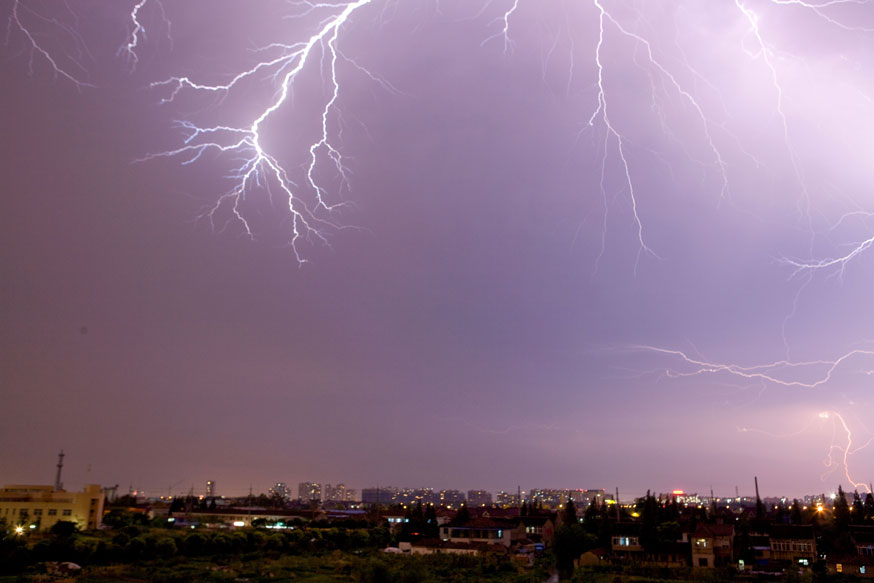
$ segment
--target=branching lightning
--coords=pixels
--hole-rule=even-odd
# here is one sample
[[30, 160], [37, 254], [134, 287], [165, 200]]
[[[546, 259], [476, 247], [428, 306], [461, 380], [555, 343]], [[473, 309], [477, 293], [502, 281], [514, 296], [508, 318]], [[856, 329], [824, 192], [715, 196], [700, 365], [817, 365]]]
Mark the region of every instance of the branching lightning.
[[[141, 160], [182, 157], [184, 164], [191, 164], [210, 151], [238, 158], [243, 161], [231, 174], [233, 187], [219, 198], [204, 214], [214, 226], [219, 212], [226, 207], [230, 210], [231, 220], [236, 221], [250, 238], [254, 237], [253, 229], [241, 209], [243, 200], [255, 190], [277, 188], [285, 198], [292, 221], [290, 245], [299, 263], [307, 261], [300, 253], [299, 245], [301, 237], [314, 237], [328, 245], [325, 231], [342, 228], [324, 216], [344, 203], [329, 203], [326, 190], [316, 178], [316, 169], [322, 159], [329, 161], [344, 183], [349, 179], [342, 155], [330, 137], [330, 119], [339, 98], [341, 85], [338, 75], [338, 61], [343, 60], [362, 70], [360, 65], [343, 56], [338, 47], [340, 31], [354, 14], [370, 4], [374, 0], [358, 0], [349, 3], [299, 2], [292, 4], [303, 9], [296, 17], [324, 11], [329, 13], [320, 22], [318, 30], [307, 39], [289, 44], [274, 43], [263, 48], [261, 52], [273, 52], [278, 54], [234, 75], [229, 82], [222, 84], [201, 83], [187, 76], [178, 76], [151, 84], [154, 89], [169, 89], [169, 95], [163, 98], [162, 103], [172, 102], [185, 90], [226, 96], [245, 82], [267, 73], [277, 89], [274, 99], [246, 126], [219, 125], [203, 126], [190, 121], [179, 122], [179, 126], [187, 135], [181, 147], [147, 156]], [[315, 205], [308, 205], [301, 200], [300, 189], [292, 180], [279, 155], [263, 143], [263, 130], [272, 115], [290, 102], [293, 86], [310, 61], [317, 59], [320, 48], [325, 59], [330, 91], [321, 108], [319, 137], [308, 147], [308, 161], [305, 174], [306, 186], [315, 197]], [[377, 77], [367, 73], [373, 80]]]
[[142, 20], [142, 12], [147, 5], [153, 5], [160, 17], [163, 26], [167, 32], [167, 38], [170, 39], [169, 33], [171, 25], [169, 20], [166, 14], [161, 0], [138, 0], [131, 10], [129, 17], [129, 33], [125, 43], [120, 46], [117, 53], [125, 62], [127, 67], [132, 71], [136, 68], [139, 61], [139, 57], [138, 50], [142, 42], [146, 40], [147, 36], [147, 29]]
[[608, 108], [609, 107], [604, 86], [604, 66], [602, 62], [602, 49], [604, 44], [605, 26], [605, 20], [608, 16], [599, 0], [593, 0], [599, 11], [599, 32], [595, 55], [595, 60], [598, 78], [597, 83], [598, 89], [597, 106], [588, 121], [588, 126], [593, 126], [596, 119], [600, 118], [607, 131], [608, 135], [615, 139], [619, 156], [622, 164], [632, 206], [632, 211], [637, 231], [640, 251], [644, 251], [654, 256], [658, 257], [647, 244], [644, 239], [644, 231], [638, 210], [637, 197], [634, 190], [634, 184], [626, 155], [623, 138], [613, 125], [610, 118]]
[[[603, 55], [609, 30], [614, 30], [644, 49], [647, 63], [675, 93], [691, 107], [694, 112], [709, 150], [709, 155], [720, 178], [719, 196], [724, 199], [729, 193], [728, 163], [718, 147], [712, 131], [714, 126], [695, 97], [656, 55], [652, 44], [647, 38], [623, 25], [610, 11], [602, 0], [590, 0], [597, 11], [597, 41], [592, 55], [597, 76], [596, 85], [596, 104], [588, 119], [587, 127], [592, 128], [599, 126], [604, 129], [602, 168], [600, 183], [601, 192], [604, 199], [604, 226], [602, 230], [602, 246], [596, 262], [600, 260], [605, 250], [606, 224], [608, 209], [605, 182], [607, 155], [611, 142], [615, 143], [615, 149], [624, 179], [624, 188], [629, 196], [638, 245], [638, 262], [642, 253], [661, 259], [648, 242], [640, 209], [640, 194], [629, 157], [628, 139], [619, 128], [612, 115], [611, 101], [605, 78], [607, 65]], [[502, 35], [506, 54], [512, 45], [510, 34], [510, 20], [519, 8], [520, 0], [514, 0], [502, 17], [503, 29], [483, 42]], [[572, 53], [569, 80], [573, 77], [575, 57]], [[653, 103], [655, 103], [657, 88], [651, 77]]]
[[[9, 38], [14, 30], [24, 36], [29, 46], [30, 54], [28, 64], [32, 75], [35, 59], [39, 58], [46, 62], [52, 70], [53, 74], [72, 83], [79, 89], [83, 87], [94, 87], [80, 76], [86, 73], [82, 60], [84, 44], [76, 31], [56, 18], [46, 17], [27, 6], [20, 0], [13, 0], [11, 7], [11, 12], [8, 22], [6, 44], [10, 42]], [[68, 67], [61, 64], [57, 58], [37, 39], [37, 35], [28, 23], [28, 19], [50, 25], [62, 30], [73, 38], [80, 50], [78, 58], [68, 54], [64, 56], [73, 64], [78, 72], [75, 72]]]
[[748, 432], [762, 434], [775, 439], [784, 439], [799, 436], [810, 431], [817, 421], [822, 422], [832, 421], [832, 437], [823, 463], [828, 470], [821, 476], [821, 480], [827, 479], [835, 470], [840, 469], [854, 489], [861, 488], [869, 492], [871, 491], [869, 486], [863, 482], [853, 479], [850, 473], [850, 456], [865, 448], [874, 440], [874, 435], [859, 446], [854, 446], [853, 434], [847, 422], [839, 412], [832, 410], [820, 412], [800, 429], [789, 433], [779, 434], [755, 428], [739, 427], [738, 431], [744, 433]]
[[824, 2], [816, 3], [807, 2], [803, 0], [769, 0], [772, 4], [779, 5], [799, 6], [814, 13], [820, 18], [830, 24], [838, 27], [843, 30], [854, 32], [874, 32], [874, 29], [866, 27], [849, 25], [828, 15], [825, 10], [836, 6], [869, 5], [871, 4], [870, 0], [828, 0]]
[[[777, 93], [777, 110], [783, 125], [783, 129], [793, 168], [801, 186], [809, 217], [809, 197], [798, 160], [789, 140], [789, 131], [787, 119], [783, 107], [783, 90], [779, 83], [777, 71], [772, 61], [758, 25], [758, 20], [755, 14], [746, 7], [743, 0], [735, 0], [735, 4], [748, 20], [760, 48], [762, 58], [771, 72], [773, 83]], [[794, 268], [794, 275], [806, 272], [831, 271], [842, 278], [847, 265], [869, 249], [874, 243], [874, 235], [852, 244], [848, 252], [833, 257], [822, 259], [803, 260], [784, 258], [783, 263]], [[829, 15], [825, 10], [842, 6], [872, 6], [871, 0], [828, 0], [816, 3], [803, 0], [768, 0], [773, 5], [798, 7], [811, 12], [830, 25], [847, 32], [873, 33], [874, 28], [851, 25]]]
[[[673, 357], [686, 366], [686, 370], [671, 368], [664, 369], [664, 375], [670, 378], [674, 378], [723, 373], [748, 380], [761, 381], [785, 387], [804, 389], [815, 389], [829, 383], [839, 369], [847, 367], [849, 363], [857, 360], [863, 362], [868, 358], [874, 358], [874, 350], [854, 349], [832, 360], [816, 360], [795, 362], [784, 360], [750, 366], [745, 366], [733, 363], [714, 362], [692, 357], [683, 351], [644, 345], [629, 346], [631, 350], [655, 353]], [[856, 369], [856, 373], [870, 374], [872, 368]], [[798, 379], [797, 375], [806, 373], [810, 377], [806, 380]], [[796, 375], [791, 377], [790, 372]]]
[[866, 483], [857, 481], [852, 478], [850, 472], [849, 459], [851, 455], [865, 448], [874, 440], [874, 435], [861, 445], [857, 446], [854, 444], [853, 433], [842, 415], [835, 411], [823, 411], [818, 414], [819, 418], [825, 420], [835, 420], [834, 431], [836, 433], [839, 425], [846, 440], [834, 437], [829, 449], [827, 458], [824, 463], [828, 469], [841, 468], [849, 483], [855, 488], [861, 488], [870, 493], [871, 489]]

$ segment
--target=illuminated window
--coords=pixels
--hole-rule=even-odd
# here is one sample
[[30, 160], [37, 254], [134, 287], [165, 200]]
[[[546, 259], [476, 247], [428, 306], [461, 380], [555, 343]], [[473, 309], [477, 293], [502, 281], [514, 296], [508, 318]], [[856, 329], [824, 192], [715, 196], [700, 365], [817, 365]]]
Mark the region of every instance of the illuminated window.
[[842, 565], [841, 563], [837, 563], [836, 566], [836, 572], [841, 573], [842, 573], [843, 569], [842, 570]]

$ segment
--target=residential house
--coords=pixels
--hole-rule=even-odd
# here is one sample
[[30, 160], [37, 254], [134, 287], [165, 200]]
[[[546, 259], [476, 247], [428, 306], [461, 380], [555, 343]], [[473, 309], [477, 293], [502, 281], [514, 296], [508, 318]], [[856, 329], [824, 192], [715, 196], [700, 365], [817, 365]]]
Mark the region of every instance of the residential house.
[[691, 563], [693, 567], [709, 568], [726, 566], [732, 563], [734, 550], [733, 543], [735, 534], [733, 525], [716, 524], [716, 525], [699, 524], [689, 536], [691, 548]]
[[502, 545], [509, 548], [514, 537], [512, 532], [516, 526], [515, 521], [502, 520], [489, 518], [475, 518], [465, 523], [458, 525], [447, 524], [440, 526], [440, 537], [444, 542], [459, 543], [493, 543]]
[[611, 551], [614, 558], [636, 562], [641, 562], [644, 557], [644, 550], [640, 538], [641, 527], [639, 523], [625, 522], [618, 522], [613, 524], [612, 530], [611, 547]]
[[769, 567], [786, 567], [793, 565], [807, 567], [813, 565], [817, 558], [816, 542], [813, 525], [772, 525], [769, 529], [770, 555], [768, 563]]
[[517, 518], [518, 522], [524, 530], [524, 537], [535, 542], [542, 542], [547, 546], [551, 546], [554, 540], [555, 528], [555, 524], [551, 516], [547, 515], [532, 515]]

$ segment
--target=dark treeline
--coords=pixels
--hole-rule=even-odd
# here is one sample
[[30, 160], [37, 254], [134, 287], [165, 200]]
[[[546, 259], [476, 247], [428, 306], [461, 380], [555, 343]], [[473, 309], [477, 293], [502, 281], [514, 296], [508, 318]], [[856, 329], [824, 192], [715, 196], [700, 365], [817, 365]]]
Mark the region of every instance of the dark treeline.
[[217, 556], [240, 556], [253, 553], [306, 554], [340, 551], [348, 552], [384, 548], [391, 540], [388, 529], [382, 527], [366, 528], [349, 528], [345, 525], [303, 526], [285, 530], [268, 530], [260, 528], [240, 529], [234, 531], [167, 527], [166, 519], [159, 522], [163, 527], [156, 527], [138, 514], [113, 511], [107, 514], [109, 530], [94, 532], [79, 532], [74, 523], [59, 521], [46, 535], [23, 536], [0, 524], [0, 574], [17, 573], [30, 566], [47, 561], [61, 562], [68, 561], [85, 565], [107, 565], [117, 563], [129, 563], [178, 557], [191, 558]]

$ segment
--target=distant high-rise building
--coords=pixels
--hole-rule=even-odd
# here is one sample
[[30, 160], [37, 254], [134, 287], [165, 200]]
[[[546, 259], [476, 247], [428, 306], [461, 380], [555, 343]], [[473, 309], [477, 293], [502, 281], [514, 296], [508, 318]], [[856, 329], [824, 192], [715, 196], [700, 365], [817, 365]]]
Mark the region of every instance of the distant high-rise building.
[[392, 504], [397, 496], [398, 492], [397, 488], [389, 486], [390, 487], [381, 487], [363, 488], [361, 492], [361, 500], [363, 504], [373, 505], [378, 504], [387, 506]]
[[556, 509], [566, 501], [569, 496], [569, 490], [553, 489], [532, 489], [529, 494], [529, 501], [533, 502], [537, 502], [545, 508]]
[[354, 489], [347, 488], [343, 482], [334, 486], [330, 484], [326, 484], [324, 490], [324, 500], [331, 502], [344, 502], [353, 500], [356, 492]]
[[465, 494], [457, 490], [442, 490], [439, 494], [439, 504], [445, 506], [457, 506], [464, 503], [466, 500]]
[[578, 510], [579, 509], [584, 509], [591, 505], [592, 501], [597, 501], [598, 505], [604, 503], [607, 498], [606, 490], [602, 489], [578, 489], [576, 490], [569, 490], [569, 498], [573, 500]]
[[309, 482], [301, 482], [298, 486], [298, 497], [300, 501], [308, 503], [311, 502], [320, 502], [322, 498], [322, 491], [321, 484]]
[[206, 498], [216, 497], [216, 483], [212, 480], [208, 480], [206, 483]]
[[402, 488], [397, 490], [393, 500], [395, 503], [408, 504], [415, 504], [420, 502], [424, 504], [433, 503], [440, 504], [440, 496], [434, 492], [432, 488]]
[[497, 493], [496, 503], [500, 507], [515, 507], [521, 505], [521, 501], [519, 493], [511, 493], [509, 492], [501, 491]]
[[467, 493], [467, 504], [470, 506], [485, 506], [487, 507], [492, 506], [493, 500], [491, 492], [484, 490], [469, 490]]
[[276, 496], [280, 498], [284, 501], [288, 501], [291, 497], [291, 491], [289, 487], [283, 482], [278, 482], [268, 490], [271, 496]]

